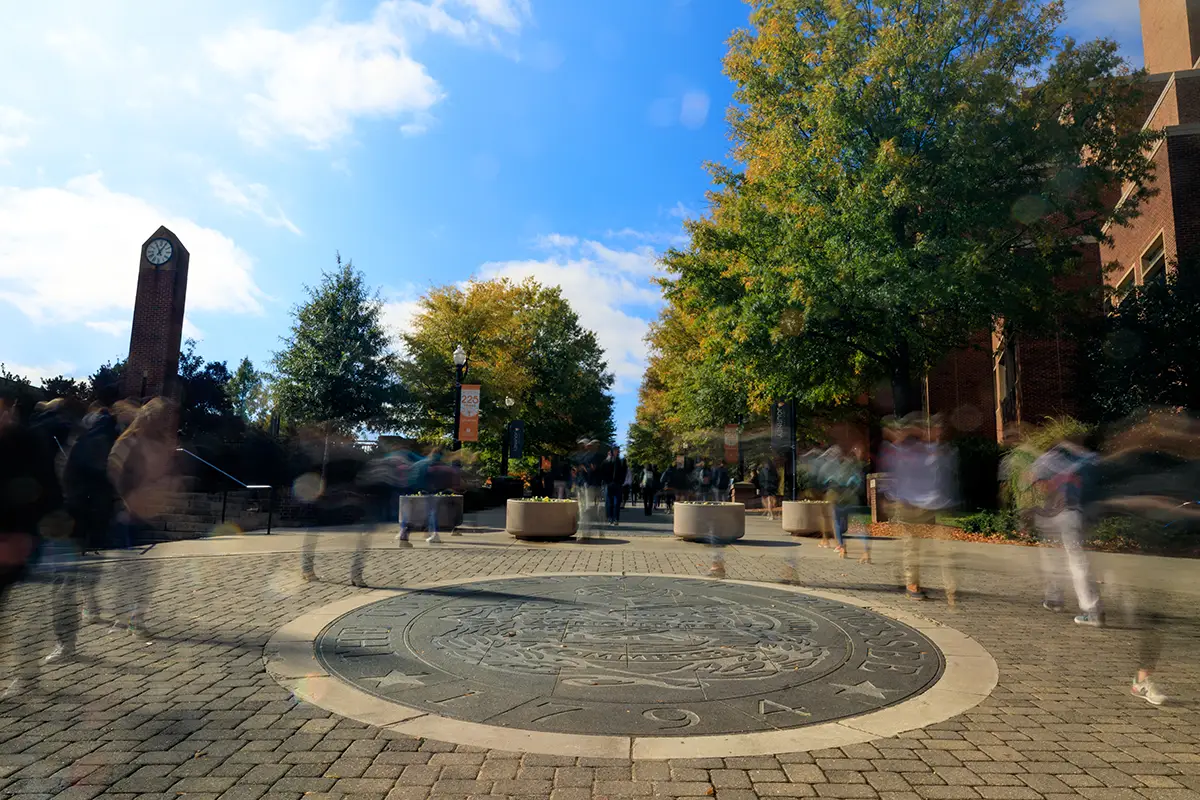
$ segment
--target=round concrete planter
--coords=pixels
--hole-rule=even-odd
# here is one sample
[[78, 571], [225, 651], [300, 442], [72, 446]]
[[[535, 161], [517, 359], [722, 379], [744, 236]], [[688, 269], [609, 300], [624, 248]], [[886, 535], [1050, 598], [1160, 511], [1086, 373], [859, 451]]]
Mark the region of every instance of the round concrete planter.
[[832, 531], [832, 507], [830, 503], [823, 501], [783, 501], [782, 506], [782, 527], [784, 531], [794, 535], [802, 535], [820, 533], [824, 531]]
[[728, 543], [744, 537], [745, 532], [745, 505], [741, 503], [702, 504], [698, 503], [676, 503], [674, 509], [674, 533], [676, 537], [687, 541]]
[[464, 499], [462, 495], [402, 495], [399, 499], [399, 520], [408, 520], [409, 530], [427, 531], [430, 503], [436, 503], [438, 511], [438, 528], [442, 531], [452, 531], [462, 524], [464, 516]]
[[556, 501], [546, 502], [517, 499], [508, 499], [506, 507], [506, 530], [512, 537], [523, 540], [560, 540], [574, 537], [577, 531], [579, 509], [577, 501]]

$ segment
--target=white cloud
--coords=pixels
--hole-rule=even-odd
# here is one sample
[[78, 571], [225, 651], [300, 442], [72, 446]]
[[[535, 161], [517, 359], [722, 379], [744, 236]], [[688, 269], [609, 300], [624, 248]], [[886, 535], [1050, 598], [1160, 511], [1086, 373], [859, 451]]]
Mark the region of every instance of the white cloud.
[[322, 148], [350, 133], [356, 119], [403, 119], [400, 130], [406, 137], [426, 133], [433, 120], [431, 111], [446, 95], [440, 84], [411, 53], [412, 44], [428, 34], [445, 35], [465, 42], [484, 41], [499, 44], [493, 30], [516, 33], [530, 14], [527, 0], [428, 0], [384, 0], [366, 22], [341, 22], [327, 15], [297, 31], [288, 32], [253, 24], [231, 29], [204, 42], [210, 63], [236, 83], [243, 105], [238, 131], [250, 142], [262, 145], [282, 136], [298, 137], [313, 148]]
[[132, 310], [138, 275], [139, 246], [162, 224], [177, 235], [191, 254], [187, 303], [189, 310], [234, 313], [261, 313], [261, 292], [254, 282], [252, 258], [224, 234], [162, 210], [137, 197], [108, 189], [99, 173], [74, 178], [62, 188], [46, 187], [29, 189], [0, 186], [0, 298], [35, 321], [104, 322]]
[[404, 350], [400, 337], [413, 330], [413, 322], [420, 310], [420, 305], [418, 301], [413, 299], [401, 299], [385, 302], [383, 309], [383, 319], [385, 327], [391, 335], [395, 347], [399, 353]]
[[530, 16], [531, 10], [528, 0], [460, 0], [463, 4], [472, 10], [477, 17], [486, 22], [512, 32], [519, 30], [524, 20]]
[[367, 23], [319, 22], [293, 33], [253, 26], [232, 30], [205, 45], [214, 65], [245, 85], [246, 108], [240, 124], [240, 134], [253, 143], [264, 144], [282, 134], [298, 137], [313, 147], [323, 147], [350, 132], [355, 117], [390, 118], [429, 111], [445, 94], [423, 66], [408, 54], [404, 37], [390, 25], [388, 14], [380, 11]]
[[631, 391], [638, 386], [645, 368], [647, 348], [644, 340], [649, 326], [648, 318], [633, 312], [638, 309], [656, 310], [661, 302], [661, 294], [649, 279], [660, 272], [653, 249], [647, 247], [630, 251], [613, 249], [594, 241], [584, 241], [581, 247], [582, 258], [560, 253], [543, 260], [518, 260], [486, 263], [481, 270], [481, 278], [505, 277], [516, 280], [532, 277], [545, 285], [559, 286], [577, 314], [583, 327], [594, 331], [617, 381], [614, 390], [619, 393]]
[[209, 184], [215, 196], [223, 202], [242, 212], [253, 214], [272, 227], [283, 227], [297, 235], [302, 235], [301, 231], [284, 213], [277, 203], [272, 200], [270, 191], [266, 186], [256, 183], [251, 183], [240, 186], [223, 172], [216, 172], [209, 175]]
[[131, 320], [93, 320], [85, 323], [87, 328], [116, 337], [121, 337], [128, 336], [131, 331]]
[[710, 106], [709, 94], [700, 89], [689, 89], [680, 94], [660, 97], [652, 101], [647, 111], [648, 122], [657, 127], [668, 127], [678, 124], [692, 130], [699, 129], [705, 124]]
[[538, 236], [535, 241], [535, 245], [540, 249], [568, 249], [576, 246], [579, 241], [577, 237], [564, 235], [556, 233], [552, 233], [546, 235]]
[[0, 105], [0, 164], [7, 164], [7, 155], [11, 152], [28, 144], [30, 140], [29, 131], [34, 120], [19, 109], [8, 106]]
[[15, 363], [1, 362], [5, 370], [12, 374], [23, 377], [36, 386], [46, 379], [62, 376], [79, 378], [84, 376], [73, 374], [76, 369], [76, 364], [59, 360], [45, 364], [33, 365], [27, 365]]
[[668, 214], [673, 217], [683, 220], [698, 217], [698, 212], [686, 205], [681, 201], [677, 201], [676, 205], [668, 210]]
[[643, 242], [679, 247], [686, 245], [689, 240], [685, 234], [660, 231], [643, 231], [627, 227], [619, 230], [609, 230], [605, 232], [604, 239], [632, 239]]
[[687, 128], [695, 130], [703, 126], [707, 118], [710, 102], [706, 92], [698, 90], [685, 92], [682, 98], [680, 112], [680, 122]]

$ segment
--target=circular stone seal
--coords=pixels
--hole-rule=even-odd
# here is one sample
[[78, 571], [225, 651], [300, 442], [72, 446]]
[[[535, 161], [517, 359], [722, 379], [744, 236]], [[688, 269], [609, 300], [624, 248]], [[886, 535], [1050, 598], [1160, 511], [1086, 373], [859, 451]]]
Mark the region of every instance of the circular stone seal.
[[439, 715], [477, 723], [535, 731], [630, 736], [681, 736], [759, 732], [828, 722], [880, 709], [921, 693], [938, 679], [945, 661], [930, 639], [898, 621], [852, 605], [770, 587], [670, 577], [565, 576], [498, 580], [419, 590], [370, 604], [337, 619], [316, 638], [316, 656], [330, 674], [378, 697]]

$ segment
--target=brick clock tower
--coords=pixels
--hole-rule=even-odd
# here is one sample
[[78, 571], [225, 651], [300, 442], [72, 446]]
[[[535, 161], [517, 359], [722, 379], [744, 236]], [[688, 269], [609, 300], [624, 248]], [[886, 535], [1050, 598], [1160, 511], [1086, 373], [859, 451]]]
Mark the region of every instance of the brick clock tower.
[[188, 275], [189, 253], [175, 235], [165, 227], [161, 227], [142, 245], [129, 353], [125, 366], [122, 396], [144, 399], [162, 395], [178, 400], [177, 373], [180, 354]]

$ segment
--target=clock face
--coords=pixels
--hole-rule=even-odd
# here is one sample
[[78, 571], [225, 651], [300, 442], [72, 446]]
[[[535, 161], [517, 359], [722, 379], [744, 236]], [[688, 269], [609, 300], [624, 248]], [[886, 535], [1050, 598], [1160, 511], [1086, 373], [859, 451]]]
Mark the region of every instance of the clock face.
[[164, 264], [172, 258], [173, 250], [171, 243], [167, 240], [162, 238], [156, 238], [149, 242], [146, 247], [145, 254], [148, 261], [153, 265], [158, 266]]

